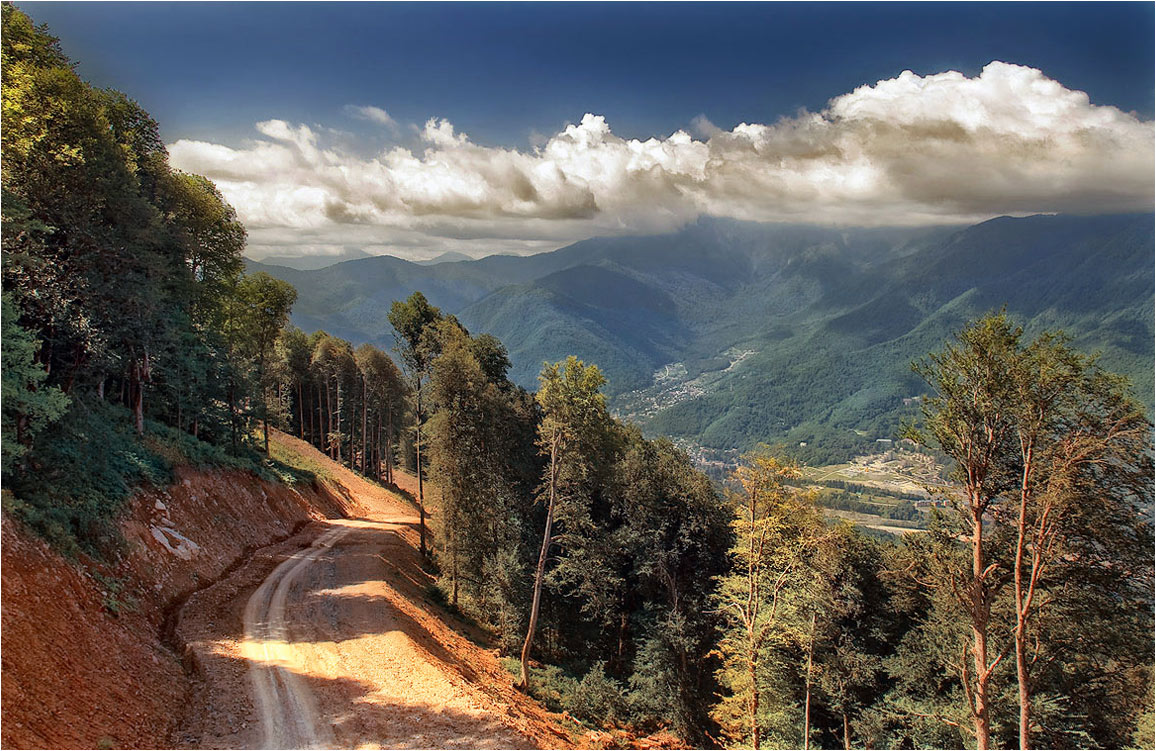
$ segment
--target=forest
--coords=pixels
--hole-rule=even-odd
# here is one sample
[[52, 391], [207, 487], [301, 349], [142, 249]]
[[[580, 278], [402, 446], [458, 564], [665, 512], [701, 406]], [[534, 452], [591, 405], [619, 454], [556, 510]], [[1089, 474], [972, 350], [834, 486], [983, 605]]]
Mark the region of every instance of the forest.
[[[932, 511], [928, 532], [878, 540], [824, 514], [818, 495], [801, 487], [799, 464], [762, 446], [722, 483], [712, 483], [680, 449], [610, 415], [602, 370], [573, 356], [542, 366], [535, 392], [511, 382], [509, 353], [497, 337], [472, 332], [417, 291], [393, 304], [381, 326], [396, 342], [390, 352], [289, 325], [296, 290], [264, 273], [243, 274], [244, 226], [210, 180], [170, 168], [156, 122], [127, 95], [86, 85], [55, 39], [10, 4], [3, 4], [3, 509], [67, 553], [101, 556], [116, 548], [116, 515], [136, 486], [164, 484], [177, 463], [235, 467], [291, 482], [301, 479], [268, 454], [271, 427], [299, 436], [374, 481], [391, 486], [397, 466], [417, 474], [421, 548], [438, 580], [436, 598], [489, 633], [518, 685], [546, 705], [590, 725], [669, 730], [688, 747], [881, 748], [1151, 747], [1153, 740], [1152, 424], [1123, 380], [1055, 331], [1029, 337], [1000, 311], [973, 321], [912, 367], [926, 389], [920, 412], [902, 434], [950, 459], [954, 491], [948, 507]], [[853, 507], [853, 486], [838, 496]]]

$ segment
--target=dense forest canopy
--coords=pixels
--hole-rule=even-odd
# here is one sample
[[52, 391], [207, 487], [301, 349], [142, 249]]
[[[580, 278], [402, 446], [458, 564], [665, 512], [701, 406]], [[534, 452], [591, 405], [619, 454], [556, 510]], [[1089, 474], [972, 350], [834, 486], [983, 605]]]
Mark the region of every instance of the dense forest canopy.
[[[954, 482], [926, 532], [876, 540], [825, 514], [821, 504], [860, 508], [862, 485], [809, 489], [795, 460], [761, 447], [722, 483], [712, 483], [668, 438], [647, 439], [638, 427], [611, 415], [602, 369], [572, 356], [542, 366], [533, 392], [515, 382], [507, 346], [431, 303], [420, 290], [398, 297], [375, 323], [394, 343], [392, 353], [318, 330], [308, 334], [288, 323], [297, 290], [263, 272], [243, 273], [244, 228], [210, 180], [171, 169], [154, 120], [126, 95], [86, 85], [53, 38], [9, 3], [3, 7], [3, 509], [66, 551], [101, 555], [116, 545], [115, 514], [134, 486], [165, 482], [174, 463], [232, 466], [293, 482], [297, 477], [268, 454], [270, 426], [295, 434], [374, 481], [391, 486], [399, 465], [417, 474], [422, 551], [438, 582], [437, 597], [488, 632], [525, 691], [585, 724], [672, 731], [686, 745], [701, 747], [1120, 747], [1152, 744], [1153, 620], [1152, 522], [1152, 426], [1125, 381], [1056, 332], [1029, 337], [1002, 312], [970, 322], [913, 367], [927, 394], [907, 435], [949, 461]], [[894, 519], [910, 519], [912, 498], [896, 498]]]

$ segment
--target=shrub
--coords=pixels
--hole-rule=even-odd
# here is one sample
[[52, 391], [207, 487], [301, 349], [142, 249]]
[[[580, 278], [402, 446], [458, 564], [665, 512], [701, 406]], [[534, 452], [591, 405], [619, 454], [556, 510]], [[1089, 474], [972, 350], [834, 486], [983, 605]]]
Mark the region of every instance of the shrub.
[[626, 693], [621, 683], [606, 675], [604, 661], [599, 661], [594, 664], [581, 681], [575, 682], [567, 695], [563, 698], [563, 704], [571, 714], [598, 725], [609, 725], [626, 721], [629, 717], [629, 710]]
[[135, 487], [146, 484], [165, 485], [171, 478], [171, 464], [140, 441], [133, 430], [128, 410], [101, 402], [91, 404], [75, 399], [67, 412], [54, 429], [41, 434], [26, 459], [26, 469], [6, 479], [14, 494], [6, 509], [66, 554], [73, 555], [81, 551], [96, 555], [118, 542], [120, 537], [112, 521]]
[[148, 420], [143, 438], [135, 433], [131, 413], [125, 408], [102, 401], [74, 400], [59, 422], [40, 434], [24, 460], [22, 470], [5, 477], [4, 510], [22, 521], [66, 555], [87, 554], [100, 557], [120, 545], [121, 538], [114, 521], [126, 501], [138, 487], [168, 485], [172, 480], [175, 465], [222, 468], [252, 472], [265, 481], [291, 484], [312, 482], [313, 474], [264, 457], [246, 446], [238, 457], [230, 454], [225, 448], [201, 441], [185, 432]]

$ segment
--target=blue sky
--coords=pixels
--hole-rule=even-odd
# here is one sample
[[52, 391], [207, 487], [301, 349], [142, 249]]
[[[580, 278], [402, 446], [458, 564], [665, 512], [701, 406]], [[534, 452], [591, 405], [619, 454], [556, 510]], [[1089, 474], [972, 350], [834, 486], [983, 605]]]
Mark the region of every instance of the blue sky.
[[[1154, 5], [1150, 3], [517, 4], [245, 3], [23, 3], [17, 5], [50, 28], [90, 83], [122, 89], [156, 117], [177, 165], [213, 177], [247, 222], [256, 252], [291, 246], [308, 253], [330, 253], [350, 246], [420, 258], [443, 250], [532, 252], [592, 234], [662, 231], [706, 214], [758, 220], [912, 224], [1051, 210], [1131, 210], [1150, 203], [1151, 164], [1144, 180], [1121, 172], [1151, 159]], [[894, 145], [924, 138], [932, 121], [966, 129], [968, 142], [951, 148], [940, 134], [923, 151], [936, 157], [914, 164]], [[1063, 175], [1040, 168], [1060, 154], [1042, 154], [1042, 144], [1057, 144], [1072, 169]], [[1009, 156], [991, 151], [1003, 131], [1028, 139]], [[1068, 125], [1106, 134], [1095, 152]], [[886, 124], [887, 136], [847, 124], [864, 120]], [[826, 154], [826, 163], [798, 164], [800, 150]], [[753, 181], [774, 205], [734, 186]], [[945, 164], [959, 164], [954, 182], [941, 174]], [[1014, 65], [984, 70], [993, 60]], [[958, 72], [960, 80], [933, 77]]]
[[250, 136], [253, 122], [275, 118], [301, 122], [335, 121], [346, 104], [379, 105], [399, 120], [421, 122], [431, 116], [446, 117], [481, 143], [522, 145], [535, 133], [550, 133], [590, 112], [606, 115], [622, 137], [665, 136], [701, 113], [722, 128], [742, 122], [765, 122], [803, 107], [816, 111], [831, 97], [910, 69], [923, 75], [953, 69], [972, 76], [993, 59], [1039, 68], [1066, 86], [1089, 92], [1093, 102], [1137, 111], [1149, 120], [1153, 113], [1153, 4], [1149, 3], [638, 4], [120, 3], [26, 3], [19, 4], [38, 21], [47, 22], [92, 83], [122, 89], [141, 101], [159, 121], [166, 138], [231, 139]]

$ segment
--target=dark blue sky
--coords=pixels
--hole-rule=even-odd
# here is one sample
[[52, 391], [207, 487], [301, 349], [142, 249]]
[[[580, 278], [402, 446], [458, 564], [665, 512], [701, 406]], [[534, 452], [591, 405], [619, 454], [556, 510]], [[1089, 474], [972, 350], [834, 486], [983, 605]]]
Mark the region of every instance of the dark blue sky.
[[1087, 91], [1093, 101], [1153, 117], [1153, 3], [693, 4], [59, 3], [17, 3], [38, 22], [47, 22], [89, 82], [120, 89], [137, 99], [158, 119], [167, 142], [186, 137], [233, 144], [253, 135], [253, 123], [272, 118], [356, 130], [368, 127], [343, 113], [344, 105], [378, 105], [404, 124], [444, 116], [479, 143], [525, 146], [532, 132], [550, 134], [588, 112], [604, 114], [618, 135], [629, 137], [665, 136], [700, 114], [726, 129], [741, 121], [768, 123], [803, 108], [819, 110], [830, 98], [910, 69], [922, 75], [956, 69], [970, 76], [995, 59], [1037, 67], [1067, 87]]

